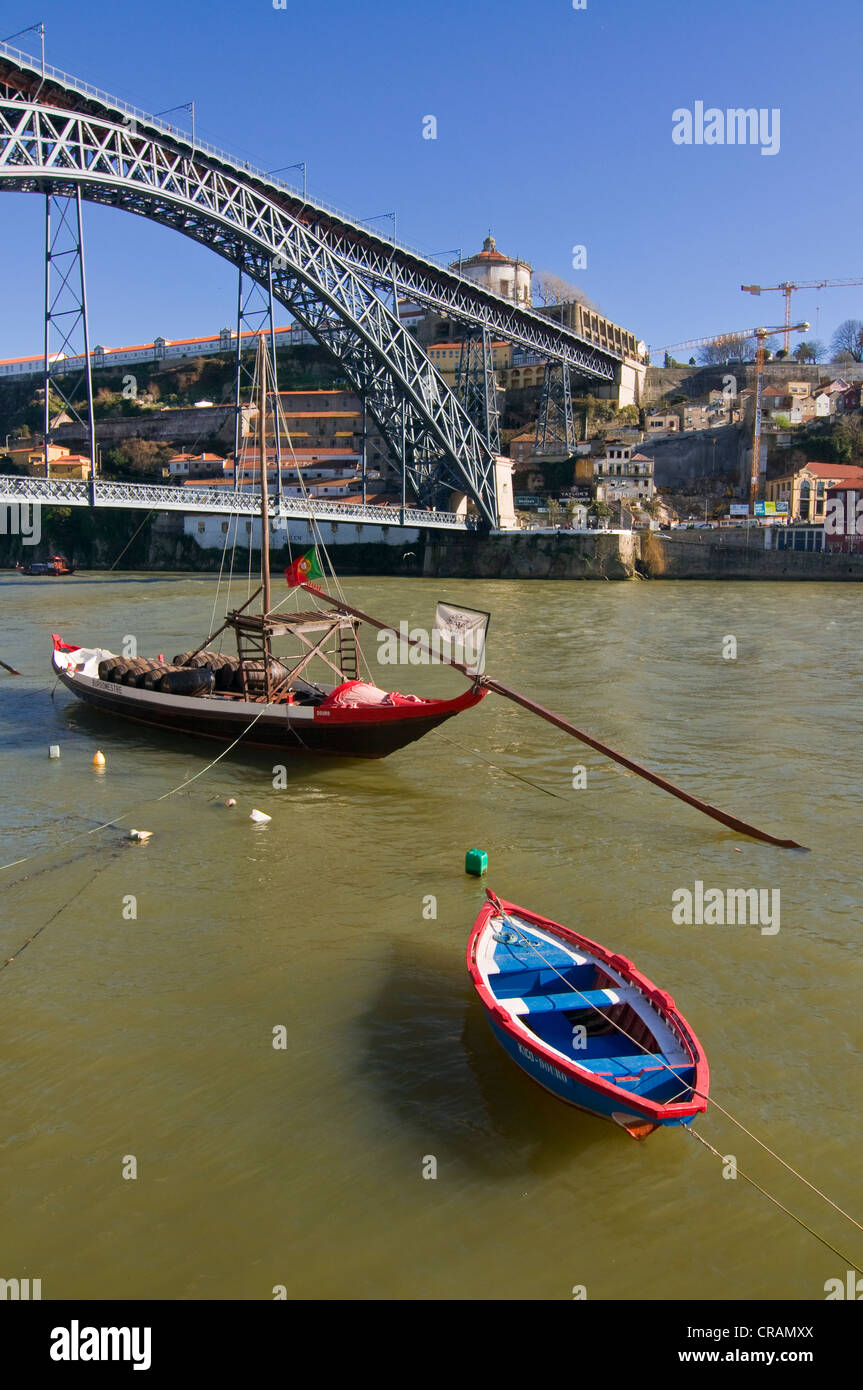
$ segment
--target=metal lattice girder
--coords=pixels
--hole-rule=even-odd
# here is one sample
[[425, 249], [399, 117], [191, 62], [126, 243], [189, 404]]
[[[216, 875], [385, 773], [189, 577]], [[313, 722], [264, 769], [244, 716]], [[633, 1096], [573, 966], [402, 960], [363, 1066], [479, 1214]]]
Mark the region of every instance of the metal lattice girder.
[[354, 388], [365, 395], [371, 412], [396, 455], [400, 448], [400, 430], [393, 429], [393, 409], [407, 401], [407, 454], [403, 464], [419, 505], [440, 505], [450, 490], [469, 495], [486, 521], [495, 524], [497, 511], [493, 455], [427, 356], [356, 269], [342, 261], [308, 228], [241, 181], [159, 141], [114, 123], [16, 100], [0, 100], [0, 189], [66, 193], [79, 189], [85, 198], [134, 212], [173, 228], [213, 249], [264, 285], [272, 274], [274, 295], [333, 356]]
[[545, 370], [538, 418], [535, 451], [536, 455], [560, 455], [571, 456], [575, 447], [575, 441], [570, 374], [567, 364], [548, 363]]
[[488, 331], [483, 329], [478, 333], [467, 334], [462, 340], [457, 371], [456, 392], [461, 403], [493, 453], [500, 454], [500, 444], [498, 388], [494, 370], [493, 353]]
[[107, 118], [161, 139], [230, 175], [239, 176], [249, 189], [265, 192], [277, 205], [309, 226], [337, 257], [356, 266], [366, 279], [467, 323], [486, 327], [493, 336], [570, 364], [581, 376], [613, 380], [623, 356], [639, 356], [637, 336], [593, 311], [576, 305], [576, 322], [565, 327], [532, 308], [506, 300], [412, 248], [392, 241], [336, 208], [302, 194], [269, 174], [237, 160], [233, 155], [188, 137], [157, 118], [48, 65], [37, 66], [29, 56], [0, 43], [0, 88], [14, 98], [39, 100], [41, 104]]
[[[260, 515], [261, 502], [259, 493], [204, 486], [185, 488], [155, 484], [99, 481], [92, 487], [96, 506], [119, 509], [176, 512], [192, 515], [217, 514], [255, 518]], [[454, 512], [408, 508], [402, 509], [338, 501], [283, 497], [279, 499], [270, 498], [270, 516], [275, 518], [362, 523], [392, 527], [401, 526], [466, 531], [470, 525]], [[0, 505], [90, 506], [94, 505], [89, 484], [79, 480], [0, 475]]]
[[[45, 276], [43, 441], [45, 477], [50, 477], [50, 450], [53, 426], [61, 418], [75, 418], [84, 431], [90, 458], [91, 477], [95, 476], [96, 459], [91, 357], [89, 343], [80, 189], [75, 189], [70, 196], [47, 193], [45, 223]], [[77, 401], [83, 390], [86, 404], [84, 415], [78, 410]], [[70, 371], [67, 365], [70, 358], [82, 364]]]

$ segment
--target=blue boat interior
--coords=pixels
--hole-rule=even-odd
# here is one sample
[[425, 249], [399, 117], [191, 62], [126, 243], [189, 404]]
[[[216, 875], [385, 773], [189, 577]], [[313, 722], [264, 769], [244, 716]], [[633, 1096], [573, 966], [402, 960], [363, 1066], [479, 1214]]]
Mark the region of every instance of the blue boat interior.
[[[582, 952], [570, 953], [566, 948], [532, 936], [524, 923], [517, 923], [520, 934], [536, 941], [535, 947], [522, 940], [496, 941], [493, 959], [499, 972], [488, 975], [489, 986], [497, 999], [508, 1004], [522, 1023], [544, 1043], [573, 1061], [630, 1092], [659, 1103], [688, 1099], [696, 1070], [671, 1043], [670, 1029], [656, 1016], [657, 1029], [667, 1038], [665, 1051], [650, 1024], [642, 1015], [645, 1003], [634, 986], [623, 986], [606, 971], [601, 961]], [[605, 989], [612, 989], [619, 1002], [610, 1001]], [[634, 1006], [638, 998], [642, 1011]]]

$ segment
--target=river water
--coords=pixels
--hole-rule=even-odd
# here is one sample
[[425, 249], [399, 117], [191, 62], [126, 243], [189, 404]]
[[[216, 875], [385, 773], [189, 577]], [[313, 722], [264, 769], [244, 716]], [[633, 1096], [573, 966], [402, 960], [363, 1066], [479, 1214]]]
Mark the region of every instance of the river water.
[[[487, 669], [705, 799], [811, 849], [791, 853], [738, 837], [496, 696], [384, 762], [288, 762], [287, 787], [273, 789], [274, 753], [234, 753], [172, 797], [156, 799], [205, 768], [219, 748], [110, 721], [80, 706], [50, 678], [50, 633], [115, 649], [133, 634], [142, 653], [174, 655], [210, 630], [214, 578], [137, 575], [31, 579], [0, 578], [0, 657], [23, 673], [0, 678], [2, 863], [25, 860], [0, 874], [2, 971], [2, 1277], [42, 1278], [42, 1298], [272, 1298], [280, 1285], [290, 1298], [568, 1298], [583, 1285], [589, 1298], [816, 1299], [848, 1266], [682, 1131], [661, 1131], [641, 1145], [613, 1127], [562, 1106], [520, 1074], [492, 1039], [466, 976], [463, 950], [484, 886], [463, 872], [465, 850], [486, 849], [493, 888], [626, 954], [674, 997], [707, 1049], [714, 1098], [859, 1220], [861, 1143], [861, 853], [863, 617], [854, 584], [468, 582], [355, 579], [345, 589], [366, 611], [428, 627], [437, 597], [492, 611]], [[696, 1128], [858, 1264], [863, 1238], [712, 1108]], [[675, 925], [671, 894], [698, 881], [707, 887], [780, 889], [781, 927]], [[405, 691], [455, 694], [461, 679], [441, 667], [379, 667], [379, 683]], [[146, 845], [123, 840], [129, 825], [154, 832]], [[253, 807], [273, 816], [265, 827], [248, 820]]]

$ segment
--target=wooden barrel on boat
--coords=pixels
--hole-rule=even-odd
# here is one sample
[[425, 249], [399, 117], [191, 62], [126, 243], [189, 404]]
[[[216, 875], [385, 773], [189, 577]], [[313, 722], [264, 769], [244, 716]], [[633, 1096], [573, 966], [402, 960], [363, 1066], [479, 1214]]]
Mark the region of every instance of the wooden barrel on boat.
[[144, 658], [137, 672], [134, 683], [137, 688], [146, 688], [151, 689], [155, 688], [159, 677], [166, 670], [165, 663], [154, 659]]
[[213, 671], [206, 667], [164, 667], [156, 689], [163, 693], [179, 695], [198, 696], [211, 693], [214, 687], [215, 679]]
[[[244, 667], [248, 691], [251, 696], [264, 694], [266, 687], [264, 661], [245, 661]], [[271, 658], [269, 664], [269, 674], [271, 686], [276, 686], [285, 680], [288, 675], [288, 668], [275, 658]], [[241, 694], [244, 690], [243, 671], [238, 664], [238, 668], [234, 676], [233, 689]]]
[[128, 666], [129, 658], [113, 656], [100, 662], [98, 666], [98, 678], [105, 681], [118, 682], [121, 674]]
[[234, 684], [240, 665], [239, 659], [235, 657], [227, 657], [223, 663], [215, 670], [215, 689], [223, 691], [228, 691], [234, 689]]
[[162, 676], [167, 672], [177, 668], [167, 665], [163, 662], [159, 662], [153, 661], [139, 682], [140, 688], [151, 690], [157, 690], [159, 687], [159, 682]]
[[234, 689], [234, 680], [240, 664], [238, 657], [227, 653], [203, 651], [198, 653], [188, 652], [175, 655], [172, 663], [174, 667], [190, 669], [208, 669], [213, 671], [215, 678], [215, 689], [226, 691]]
[[190, 652], [175, 655], [173, 659], [173, 665], [183, 667], [207, 667], [216, 671], [227, 665], [236, 664], [238, 659], [226, 653], [218, 652], [212, 652], [204, 650], [196, 653]]
[[136, 687], [139, 682], [139, 678], [143, 676], [149, 665], [146, 659], [142, 658], [129, 659], [128, 667], [118, 676], [119, 681], [124, 685], [132, 687]]

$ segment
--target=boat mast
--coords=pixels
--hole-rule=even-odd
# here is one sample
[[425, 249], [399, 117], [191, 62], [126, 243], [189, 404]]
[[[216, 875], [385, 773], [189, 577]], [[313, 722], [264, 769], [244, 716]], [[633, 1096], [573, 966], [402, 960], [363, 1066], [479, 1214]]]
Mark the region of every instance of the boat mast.
[[270, 554], [270, 545], [266, 437], [268, 386], [267, 363], [267, 352], [262, 331], [259, 341], [259, 367], [260, 389], [259, 414], [259, 430], [261, 457], [261, 570], [262, 592], [262, 614], [268, 614], [271, 606]]

